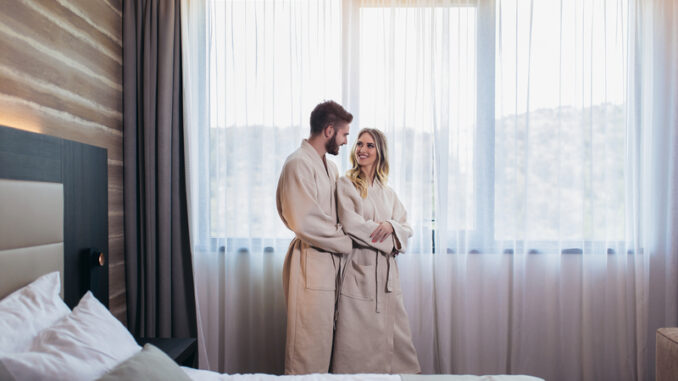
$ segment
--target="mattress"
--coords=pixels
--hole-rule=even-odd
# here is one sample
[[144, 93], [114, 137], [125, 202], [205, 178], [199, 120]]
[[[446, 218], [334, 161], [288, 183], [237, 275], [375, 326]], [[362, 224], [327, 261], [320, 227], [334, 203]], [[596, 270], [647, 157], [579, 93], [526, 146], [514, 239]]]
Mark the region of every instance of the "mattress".
[[350, 375], [340, 374], [318, 374], [287, 376], [279, 376], [264, 374], [222, 374], [211, 371], [182, 367], [185, 373], [194, 381], [544, 381], [543, 379], [530, 376], [518, 375], [486, 375], [482, 376], [466, 375], [397, 375], [375, 374], [354, 374]]

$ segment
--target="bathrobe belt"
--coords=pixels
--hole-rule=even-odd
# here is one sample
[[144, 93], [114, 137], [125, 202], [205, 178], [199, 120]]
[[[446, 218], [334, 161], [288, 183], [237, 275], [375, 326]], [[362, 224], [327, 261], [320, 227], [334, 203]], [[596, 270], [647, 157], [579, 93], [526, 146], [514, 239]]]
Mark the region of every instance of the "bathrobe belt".
[[336, 266], [337, 259], [339, 263], [339, 271], [335, 279], [335, 295], [334, 314], [333, 329], [336, 330], [336, 325], [338, 317], [338, 303], [346, 270], [346, 266], [349, 261], [350, 256], [337, 255], [333, 255], [333, 262]]
[[382, 304], [379, 299], [379, 291], [380, 287], [379, 282], [379, 255], [384, 255], [386, 258], [387, 273], [386, 277], [385, 292], [390, 294], [393, 290], [393, 285], [391, 267], [391, 263], [394, 259], [394, 254], [383, 254], [377, 250], [375, 260], [375, 272], [376, 294], [375, 296], [376, 312], [380, 313], [382, 309]]

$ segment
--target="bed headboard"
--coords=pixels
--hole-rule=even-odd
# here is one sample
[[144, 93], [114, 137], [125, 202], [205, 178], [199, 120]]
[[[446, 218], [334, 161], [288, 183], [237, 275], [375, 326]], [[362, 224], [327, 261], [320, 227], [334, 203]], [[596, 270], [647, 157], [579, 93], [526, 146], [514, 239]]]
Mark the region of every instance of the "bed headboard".
[[76, 305], [83, 294], [90, 288], [101, 302], [108, 306], [108, 260], [94, 264], [93, 254], [103, 253], [103, 259], [108, 258], [108, 234], [107, 153], [105, 149], [41, 134], [37, 134], [0, 126], [0, 298], [15, 289], [29, 283], [40, 275], [57, 270], [62, 271], [62, 294], [66, 303], [72, 308]]

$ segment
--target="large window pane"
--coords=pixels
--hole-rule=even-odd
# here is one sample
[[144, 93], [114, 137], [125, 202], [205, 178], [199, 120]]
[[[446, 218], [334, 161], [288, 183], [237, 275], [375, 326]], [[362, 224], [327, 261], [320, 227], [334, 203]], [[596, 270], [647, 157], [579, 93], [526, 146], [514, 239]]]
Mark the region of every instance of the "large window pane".
[[622, 240], [624, 232], [624, 194], [626, 67], [627, 26], [625, 1], [539, 1], [501, 0], [498, 9], [500, 24], [497, 29], [495, 155], [495, 237], [500, 240], [550, 241], [568, 242]]
[[[362, 125], [380, 128], [386, 132], [391, 146], [391, 184], [399, 193], [409, 212], [410, 220], [415, 226], [415, 246], [424, 251], [429, 245], [421, 240], [431, 241], [434, 230], [467, 231], [476, 229], [476, 215], [477, 201], [474, 189], [475, 134], [476, 118], [476, 8], [468, 6], [451, 6], [452, 2], [443, 2], [449, 6], [429, 7], [362, 7], [360, 13], [360, 116]], [[441, 176], [446, 185], [443, 192], [436, 192]]]
[[252, 240], [277, 238], [283, 241], [292, 237], [292, 233], [283, 225], [278, 216], [275, 201], [275, 191], [282, 164], [287, 156], [299, 147], [301, 140], [309, 135], [309, 116], [315, 105], [327, 99], [341, 100], [342, 63], [341, 26], [341, 0], [259, 1], [215, 1], [209, 3], [209, 67], [208, 76], [210, 103], [209, 150], [210, 237], [215, 238], [228, 238], [235, 250], [253, 245]]

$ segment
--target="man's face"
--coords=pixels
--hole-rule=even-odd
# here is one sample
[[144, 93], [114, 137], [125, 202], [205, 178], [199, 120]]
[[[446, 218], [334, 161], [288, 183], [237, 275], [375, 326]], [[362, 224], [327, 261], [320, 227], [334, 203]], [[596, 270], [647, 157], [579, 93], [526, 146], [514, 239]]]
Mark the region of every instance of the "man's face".
[[349, 134], [350, 124], [342, 122], [337, 122], [334, 126], [334, 134], [331, 139], [327, 142], [325, 147], [327, 152], [333, 155], [338, 155], [339, 151], [339, 147], [346, 144], [348, 139], [347, 138]]

